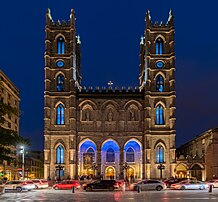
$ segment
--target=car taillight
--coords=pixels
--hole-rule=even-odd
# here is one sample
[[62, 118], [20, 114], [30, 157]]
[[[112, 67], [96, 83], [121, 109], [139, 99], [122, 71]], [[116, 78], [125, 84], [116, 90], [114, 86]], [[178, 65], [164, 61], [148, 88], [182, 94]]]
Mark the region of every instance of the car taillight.
[[25, 183], [24, 181], [23, 185], [27, 185], [26, 181]]

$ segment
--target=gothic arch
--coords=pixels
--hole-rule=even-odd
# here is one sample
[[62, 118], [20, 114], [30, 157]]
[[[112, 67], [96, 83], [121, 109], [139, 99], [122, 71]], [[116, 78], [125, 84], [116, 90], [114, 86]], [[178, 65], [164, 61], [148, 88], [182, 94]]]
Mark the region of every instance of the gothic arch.
[[93, 108], [91, 109], [97, 110], [97, 106], [95, 102], [91, 100], [86, 100], [82, 101], [79, 105], [80, 110], [81, 110], [87, 105], [91, 106]]
[[190, 170], [192, 170], [192, 168], [196, 165], [198, 165], [203, 171], [205, 169], [204, 165], [203, 165], [200, 163], [194, 163], [190, 166]]
[[96, 147], [97, 149], [97, 146], [95, 142], [90, 138], [86, 138], [82, 139], [78, 145], [78, 151], [79, 151], [81, 146], [84, 142], [89, 141], [93, 143]]
[[160, 35], [157, 35], [154, 41], [155, 44], [157, 40], [159, 38], [161, 38], [164, 44], [165, 42], [166, 44], [166, 40], [164, 36], [159, 34]]
[[66, 146], [63, 140], [61, 139], [59, 139], [55, 141], [53, 148], [54, 149], [56, 150], [59, 145], [62, 145], [65, 150], [66, 150]]
[[59, 101], [55, 104], [55, 110], [59, 104], [62, 104], [65, 109], [65, 104], [64, 106], [63, 102]]
[[118, 112], [120, 108], [118, 103], [112, 100], [107, 100], [109, 101], [105, 101], [102, 105], [100, 109], [102, 110], [106, 110], [108, 107], [109, 106], [113, 106], [115, 110], [116, 109]]
[[64, 42], [66, 41], [66, 37], [61, 33], [59, 33], [55, 36], [55, 40], [53, 40], [57, 42], [58, 38], [61, 37], [63, 38]]
[[165, 111], [166, 107], [164, 103], [165, 102], [159, 101], [155, 104], [155, 108], [159, 105], [161, 105]]
[[163, 147], [166, 151], [167, 147], [165, 143], [162, 139], [158, 139], [160, 140], [157, 140], [154, 146], [154, 149], [156, 149], [158, 145], [164, 146]]
[[128, 106], [135, 105], [140, 111], [142, 108], [142, 104], [139, 102], [135, 100], [129, 100], [124, 106], [124, 110], [128, 109], [130, 107]]
[[136, 138], [130, 138], [130, 139], [126, 141], [123, 148], [125, 148], [125, 147], [129, 142], [134, 141], [138, 143], [142, 151], [142, 145], [141, 141]]
[[176, 165], [175, 169], [177, 169], [178, 166], [182, 165], [183, 166], [188, 170], [189, 170], [189, 166], [187, 164], [183, 163], [180, 163]]
[[56, 80], [58, 75], [60, 75], [60, 74], [64, 76], [65, 79], [65, 74], [61, 71], [59, 71], [55, 74], [54, 79]]
[[165, 81], [166, 79], [166, 77], [163, 72], [159, 71], [159, 73], [158, 71], [154, 78], [155, 81], [157, 77], [159, 75], [161, 75], [164, 79]]

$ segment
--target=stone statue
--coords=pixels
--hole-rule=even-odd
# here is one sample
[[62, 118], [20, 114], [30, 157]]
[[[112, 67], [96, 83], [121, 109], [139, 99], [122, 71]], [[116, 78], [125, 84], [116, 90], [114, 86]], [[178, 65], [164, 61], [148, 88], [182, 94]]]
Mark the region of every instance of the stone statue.
[[85, 113], [85, 121], [90, 121], [90, 112], [87, 110]]
[[108, 116], [108, 121], [113, 121], [113, 112], [111, 111], [109, 111]]
[[131, 110], [130, 113], [130, 121], [135, 121], [135, 115], [133, 110]]

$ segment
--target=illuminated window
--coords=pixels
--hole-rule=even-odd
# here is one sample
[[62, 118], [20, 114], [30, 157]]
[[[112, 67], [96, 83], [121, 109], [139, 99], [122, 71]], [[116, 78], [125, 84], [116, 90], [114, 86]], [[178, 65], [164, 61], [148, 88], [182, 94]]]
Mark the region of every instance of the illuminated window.
[[64, 76], [61, 74], [60, 73], [57, 77], [57, 91], [60, 91], [58, 92], [63, 91], [64, 91]]
[[134, 155], [134, 151], [131, 147], [127, 149], [126, 154], [126, 162], [135, 162]]
[[164, 123], [164, 111], [162, 106], [160, 105], [159, 104], [156, 108], [156, 122], [155, 120], [156, 125], [163, 125]]
[[156, 78], [156, 91], [159, 92], [163, 92], [164, 90], [164, 80], [162, 76], [160, 75], [159, 74]]
[[57, 53], [60, 54], [64, 54], [65, 50], [65, 45], [63, 37], [60, 36], [57, 41]]
[[159, 145], [158, 145], [156, 149], [156, 163], [164, 163], [164, 150], [163, 146]]
[[64, 149], [62, 145], [59, 145], [56, 150], [56, 163], [59, 164], [63, 164], [64, 162]]
[[163, 54], [163, 40], [159, 37], [156, 41], [156, 54], [159, 55]]
[[106, 162], [115, 162], [115, 153], [113, 149], [111, 148], [109, 148], [106, 153]]
[[64, 112], [64, 108], [62, 104], [59, 104], [56, 109], [56, 124], [59, 125], [64, 125], [65, 120], [63, 119], [65, 119], [64, 116], [65, 115]]

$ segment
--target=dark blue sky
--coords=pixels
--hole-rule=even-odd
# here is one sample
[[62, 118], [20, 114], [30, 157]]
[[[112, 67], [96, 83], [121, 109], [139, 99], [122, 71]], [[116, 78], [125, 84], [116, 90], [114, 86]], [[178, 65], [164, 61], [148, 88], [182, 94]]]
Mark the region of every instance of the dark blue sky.
[[106, 86], [108, 81], [112, 80], [115, 86], [135, 86], [139, 84], [138, 78], [139, 72], [139, 47], [140, 37], [144, 31], [145, 25], [144, 21], [146, 10], [151, 10], [152, 21], [167, 21], [170, 7], [172, 8], [175, 16], [176, 40], [176, 68], [177, 108], [177, 146], [191, 139], [209, 129], [218, 126], [218, 93], [216, 84], [218, 75], [218, 43], [216, 39], [218, 34], [217, 17], [217, 10], [218, 2], [210, 0], [205, 2], [185, 0], [181, 1], [146, 0], [112, 0], [108, 1], [92, 0], [73, 0], [69, 1], [53, 0], [39, 0], [31, 1], [27, 0], [17, 1], [2, 1], [0, 14], [1, 24], [1, 32], [0, 67], [4, 72], [20, 90], [21, 104], [20, 135], [32, 138], [32, 149], [43, 149], [43, 102], [44, 80], [44, 64], [45, 14], [48, 6], [51, 10], [53, 19], [68, 20], [71, 8], [75, 8], [77, 31], [81, 36], [82, 44], [82, 73], [84, 86]]

